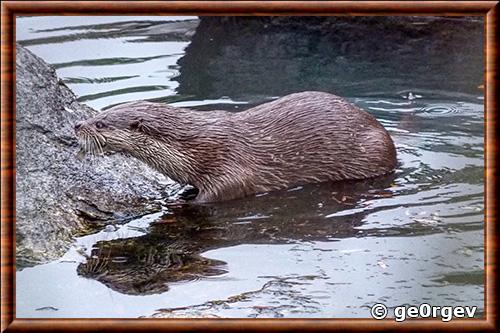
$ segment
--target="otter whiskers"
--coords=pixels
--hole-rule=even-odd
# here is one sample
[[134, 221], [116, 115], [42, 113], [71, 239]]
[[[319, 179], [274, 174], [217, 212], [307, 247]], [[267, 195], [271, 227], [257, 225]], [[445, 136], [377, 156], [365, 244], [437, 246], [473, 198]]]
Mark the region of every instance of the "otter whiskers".
[[95, 133], [91, 133], [87, 130], [83, 130], [78, 137], [78, 141], [81, 148], [77, 156], [81, 159], [83, 159], [87, 153], [93, 156], [100, 156], [104, 155], [104, 146], [106, 141], [104, 137], [98, 133], [94, 132]]

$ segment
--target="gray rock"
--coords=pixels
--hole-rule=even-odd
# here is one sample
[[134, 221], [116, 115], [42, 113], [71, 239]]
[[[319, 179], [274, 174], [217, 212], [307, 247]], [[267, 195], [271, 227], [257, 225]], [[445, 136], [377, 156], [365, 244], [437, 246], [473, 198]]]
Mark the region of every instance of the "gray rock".
[[78, 147], [73, 128], [75, 122], [92, 116], [96, 111], [75, 101], [76, 97], [57, 77], [53, 68], [24, 48], [18, 45], [16, 49], [16, 233], [16, 253], [18, 267], [55, 259], [61, 256], [68, 248], [74, 235], [92, 230], [91, 226], [101, 225], [141, 215], [160, 207], [162, 198], [171, 183], [168, 179], [150, 169], [138, 161], [120, 156], [93, 159], [89, 157], [80, 162], [76, 157]]

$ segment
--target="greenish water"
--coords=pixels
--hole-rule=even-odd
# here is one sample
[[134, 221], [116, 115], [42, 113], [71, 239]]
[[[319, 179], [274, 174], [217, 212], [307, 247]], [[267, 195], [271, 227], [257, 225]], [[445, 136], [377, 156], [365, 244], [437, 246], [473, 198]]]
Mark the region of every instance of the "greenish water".
[[[204, 205], [166, 205], [162, 211], [76, 239], [73, 247], [60, 259], [50, 263], [22, 269], [16, 273], [16, 317], [129, 317], [152, 316], [289, 317], [369, 317], [369, 308], [375, 303], [384, 303], [389, 307], [427, 303], [438, 306], [451, 305], [477, 306], [480, 314], [484, 312], [484, 113], [482, 89], [470, 90], [481, 82], [466, 82], [468, 89], [462, 90], [459, 80], [454, 83], [455, 90], [436, 90], [424, 84], [412, 85], [412, 73], [410, 69], [398, 89], [386, 90], [372, 77], [361, 83], [363, 91], [343, 86], [347, 99], [374, 115], [389, 131], [397, 146], [399, 166], [393, 175], [370, 181], [312, 185], [223, 203]], [[225, 109], [237, 111], [277, 97], [287, 88], [285, 83], [268, 95], [263, 92], [245, 93], [245, 80], [237, 87], [230, 81], [232, 96], [213, 95], [222, 88], [208, 89], [210, 77], [183, 70], [181, 64], [196, 24], [196, 18], [139, 17], [30, 17], [17, 19], [17, 40], [57, 69], [57, 73], [76, 94], [81, 102], [100, 110], [122, 102], [139, 99], [155, 100], [198, 109]], [[190, 85], [178, 87], [194, 80], [206, 80], [198, 83], [206, 88], [189, 90]], [[231, 66], [224, 75], [229, 77], [238, 70]], [[447, 79], [429, 74], [429, 81]], [[306, 57], [301, 59], [301, 67], [308, 64]], [[408, 69], [420, 65], [408, 63]], [[467, 79], [478, 73], [467, 73]]]

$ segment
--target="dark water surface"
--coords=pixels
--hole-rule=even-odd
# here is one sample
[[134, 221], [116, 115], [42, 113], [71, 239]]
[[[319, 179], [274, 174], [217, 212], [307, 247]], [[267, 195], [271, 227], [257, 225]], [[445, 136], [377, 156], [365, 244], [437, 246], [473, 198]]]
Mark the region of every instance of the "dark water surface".
[[[466, 90], [437, 90], [426, 87], [420, 76], [418, 86], [412, 85], [412, 66], [422, 65], [408, 63], [407, 81], [396, 89], [384, 90], [376, 82], [368, 92], [371, 77], [362, 82], [362, 92], [353, 87], [345, 97], [375, 116], [389, 131], [397, 146], [399, 166], [393, 175], [369, 181], [311, 185], [218, 204], [196, 205], [166, 204], [162, 211], [119, 225], [109, 226], [99, 232], [77, 238], [72, 249], [59, 260], [18, 271], [16, 275], [16, 317], [131, 317], [148, 316], [293, 317], [369, 317], [369, 306], [379, 302], [393, 308], [402, 304], [461, 305], [477, 306], [479, 316], [484, 310], [484, 110], [482, 89], [471, 92], [471, 86], [481, 86], [481, 81], [468, 83]], [[183, 72], [179, 65], [197, 23], [196, 18], [140, 17], [31, 17], [17, 19], [17, 38], [33, 52], [55, 66], [58, 74], [78, 96], [80, 101], [98, 109], [135, 99], [150, 99], [202, 110], [219, 109], [240, 110], [280, 96], [260, 93], [245, 94], [245, 82], [241, 81], [240, 93], [231, 96], [189, 93], [188, 87], [178, 94], [179, 83], [209, 78], [197, 78], [193, 72]], [[447, 80], [428, 73], [431, 80]], [[456, 77], [453, 86], [461, 87]]]

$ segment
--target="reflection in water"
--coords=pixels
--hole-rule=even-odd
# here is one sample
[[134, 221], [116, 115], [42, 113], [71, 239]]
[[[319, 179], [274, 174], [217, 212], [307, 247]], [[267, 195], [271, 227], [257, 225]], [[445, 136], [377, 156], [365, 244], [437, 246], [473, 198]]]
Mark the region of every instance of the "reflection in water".
[[389, 188], [394, 179], [393, 175], [365, 181], [318, 184], [223, 203], [199, 205], [171, 203], [166, 214], [152, 224], [146, 234], [140, 237], [97, 242], [86, 261], [78, 266], [78, 275], [95, 279], [120, 292], [128, 294], [145, 294], [160, 293], [168, 290], [168, 283], [186, 281], [200, 277], [224, 274], [223, 262], [204, 258], [199, 254], [208, 250], [244, 244], [281, 244], [314, 241], [326, 241], [359, 235], [356, 227], [360, 225], [366, 213], [361, 212], [330, 218], [325, 218], [326, 211], [330, 214], [354, 207], [362, 207], [367, 200], [378, 198], [392, 197], [394, 193]]
[[[58, 67], [57, 73], [84, 102], [98, 109], [136, 99], [156, 100], [201, 110], [213, 109], [242, 110], [294, 91], [317, 89], [339, 94], [375, 116], [391, 134], [397, 147], [399, 165], [394, 175], [367, 181], [312, 185], [222, 203], [201, 205], [170, 203], [157, 215], [118, 226], [117, 232], [100, 232], [78, 238], [74, 248], [61, 261], [24, 269], [16, 274], [16, 316], [21, 317], [133, 317], [153, 315], [157, 309], [166, 308], [158, 316], [279, 317], [369, 317], [369, 307], [378, 301], [387, 304], [478, 305], [478, 313], [484, 314], [484, 110], [481, 83], [483, 79], [482, 18], [383, 17], [285, 18], [203, 18], [190, 44], [186, 38], [198, 22], [170, 23], [164, 18], [70, 18], [18, 18], [16, 28], [30, 50]], [[37, 311], [51, 306], [59, 311]]]
[[[445, 203], [448, 190], [436, 191], [436, 184], [428, 188], [425, 184], [425, 179], [415, 180], [411, 183], [424, 181], [420, 189], [397, 186], [401, 181], [402, 172], [370, 180], [317, 184], [221, 203], [200, 205], [172, 202], [163, 216], [151, 224], [145, 235], [139, 237], [98, 242], [85, 262], [78, 266], [78, 275], [98, 280], [114, 290], [128, 294], [152, 294], [167, 291], [169, 283], [178, 282], [227, 273], [223, 262], [204, 258], [202, 252], [244, 244], [296, 244], [319, 241], [333, 241], [345, 238], [375, 236], [381, 237], [426, 235], [443, 232], [447, 227], [442, 225], [442, 218], [436, 215], [427, 216], [407, 214], [407, 220], [401, 225], [384, 228], [362, 227], [364, 222], [369, 221], [379, 213], [400, 207], [403, 201], [396, 196], [415, 196], [403, 207], [410, 209], [428, 205], [428, 200], [418, 200], [419, 191], [425, 190], [426, 196], [435, 191], [435, 203]], [[470, 223], [456, 224], [453, 228], [476, 229], [478, 213], [462, 214], [462, 221], [468, 216], [474, 217]], [[478, 200], [477, 193], [464, 196], [463, 200]], [[397, 200], [391, 205], [390, 200]]]
[[205, 98], [218, 98], [225, 95], [234, 98], [281, 96], [294, 92], [309, 90], [317, 90], [333, 92], [341, 96], [393, 95], [408, 94], [407, 90], [423, 92], [427, 97], [444, 92], [476, 94], [483, 81], [483, 19], [478, 17], [456, 17], [452, 18], [397, 16], [343, 17], [202, 17], [192, 41], [186, 49], [186, 53], [179, 61], [180, 75], [174, 79], [179, 82], [177, 93]]
[[127, 294], [138, 295], [144, 295], [164, 292], [169, 289], [167, 283], [192, 280], [200, 276], [210, 276], [226, 273], [223, 269], [219, 268], [223, 263], [219, 261], [207, 259], [191, 252], [192, 249], [184, 245], [184, 242], [172, 242], [154, 233], [132, 239], [122, 239], [97, 243], [85, 263], [80, 264], [77, 269], [79, 275], [98, 280], [114, 290]]
[[58, 75], [71, 89], [78, 96], [78, 100], [98, 110], [110, 105], [141, 99], [150, 99], [174, 95], [177, 83], [170, 79], [178, 74], [176, 61], [181, 57], [186, 46], [198, 23], [197, 17], [169, 17], [165, 16], [147, 17], [84, 17], [72, 16], [71, 18], [59, 17], [24, 17], [16, 22], [16, 36], [19, 43], [55, 67]]

